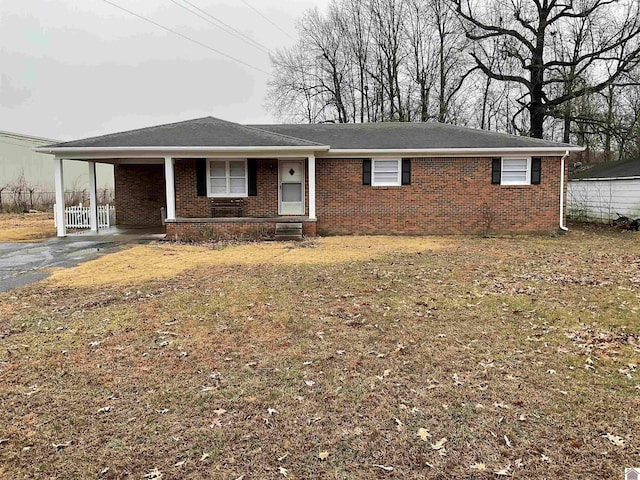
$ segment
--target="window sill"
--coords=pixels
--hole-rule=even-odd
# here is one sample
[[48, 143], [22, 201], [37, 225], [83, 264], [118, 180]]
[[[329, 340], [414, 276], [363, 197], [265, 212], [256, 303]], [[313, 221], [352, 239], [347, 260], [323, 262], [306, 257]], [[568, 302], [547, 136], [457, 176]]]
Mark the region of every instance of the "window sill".
[[371, 188], [379, 190], [389, 190], [400, 189], [404, 186], [400, 185], [387, 186], [383, 186], [377, 185], [379, 186], [373, 185], [372, 184]]
[[208, 198], [217, 199], [233, 199], [248, 198], [248, 194], [236, 195], [212, 195], [211, 194], [207, 195]]

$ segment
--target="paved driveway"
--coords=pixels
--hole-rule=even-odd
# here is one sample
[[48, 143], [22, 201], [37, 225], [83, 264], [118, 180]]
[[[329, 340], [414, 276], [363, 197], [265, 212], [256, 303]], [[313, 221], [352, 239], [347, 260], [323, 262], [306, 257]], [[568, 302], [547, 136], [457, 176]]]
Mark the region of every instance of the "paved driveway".
[[93, 258], [104, 252], [112, 251], [118, 248], [118, 243], [114, 242], [94, 241], [78, 241], [50, 240], [45, 242], [33, 243], [0, 243], [0, 291], [5, 291], [31, 283], [46, 278], [49, 274], [43, 270], [52, 267], [68, 267]]

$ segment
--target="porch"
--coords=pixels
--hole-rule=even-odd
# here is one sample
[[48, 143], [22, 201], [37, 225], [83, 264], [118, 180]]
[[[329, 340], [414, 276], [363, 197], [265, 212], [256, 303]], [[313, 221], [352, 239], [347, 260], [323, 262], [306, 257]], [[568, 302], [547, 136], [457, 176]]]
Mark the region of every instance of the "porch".
[[[273, 158], [243, 158], [236, 155], [211, 154], [205, 158], [179, 157], [149, 158], [104, 158], [87, 160], [90, 182], [90, 231], [86, 234], [97, 235], [104, 231], [97, 219], [98, 215], [95, 193], [95, 164], [99, 161], [113, 164], [115, 177], [116, 214], [120, 228], [143, 227], [166, 227], [167, 238], [191, 240], [210, 238], [273, 238], [278, 224], [299, 224], [303, 235], [316, 235], [316, 168], [315, 155], [285, 154]], [[62, 158], [55, 157], [56, 192], [64, 192]], [[57, 233], [60, 238], [67, 235], [65, 222], [57, 220], [64, 214], [58, 200], [55, 210]]]

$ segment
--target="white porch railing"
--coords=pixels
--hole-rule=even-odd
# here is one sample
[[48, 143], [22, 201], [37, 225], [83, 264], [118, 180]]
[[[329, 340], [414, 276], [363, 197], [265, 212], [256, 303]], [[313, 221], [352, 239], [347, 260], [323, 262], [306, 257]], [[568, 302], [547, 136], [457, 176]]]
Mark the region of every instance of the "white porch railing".
[[[65, 208], [65, 226], [68, 228], [79, 229], [90, 228], [90, 207], [83, 207], [81, 204], [77, 206], [70, 206]], [[111, 219], [112, 215], [115, 216], [115, 206], [105, 205], [99, 205], [97, 214], [98, 218], [98, 228], [109, 228], [111, 225]], [[54, 204], [54, 224], [57, 228], [57, 222], [55, 218], [55, 210], [56, 206]]]

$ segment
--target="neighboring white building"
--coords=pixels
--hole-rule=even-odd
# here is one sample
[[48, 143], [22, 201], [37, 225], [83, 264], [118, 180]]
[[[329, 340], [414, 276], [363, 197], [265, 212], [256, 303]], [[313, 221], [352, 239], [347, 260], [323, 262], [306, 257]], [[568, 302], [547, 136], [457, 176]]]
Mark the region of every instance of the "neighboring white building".
[[616, 219], [618, 215], [626, 216], [633, 219], [640, 218], [640, 160], [623, 162], [612, 162], [597, 165], [576, 175], [568, 182], [567, 197], [567, 214], [570, 219], [609, 222]]
[[[30, 187], [36, 187], [40, 191], [54, 191], [54, 174], [53, 155], [45, 155], [32, 151], [36, 147], [56, 143], [56, 140], [8, 132], [0, 131], [0, 187], [14, 183], [23, 175], [26, 182]], [[66, 183], [66, 190], [87, 189], [89, 185], [88, 170], [85, 162], [65, 160], [64, 164]], [[98, 187], [114, 188], [113, 165], [97, 164], [97, 183]]]

